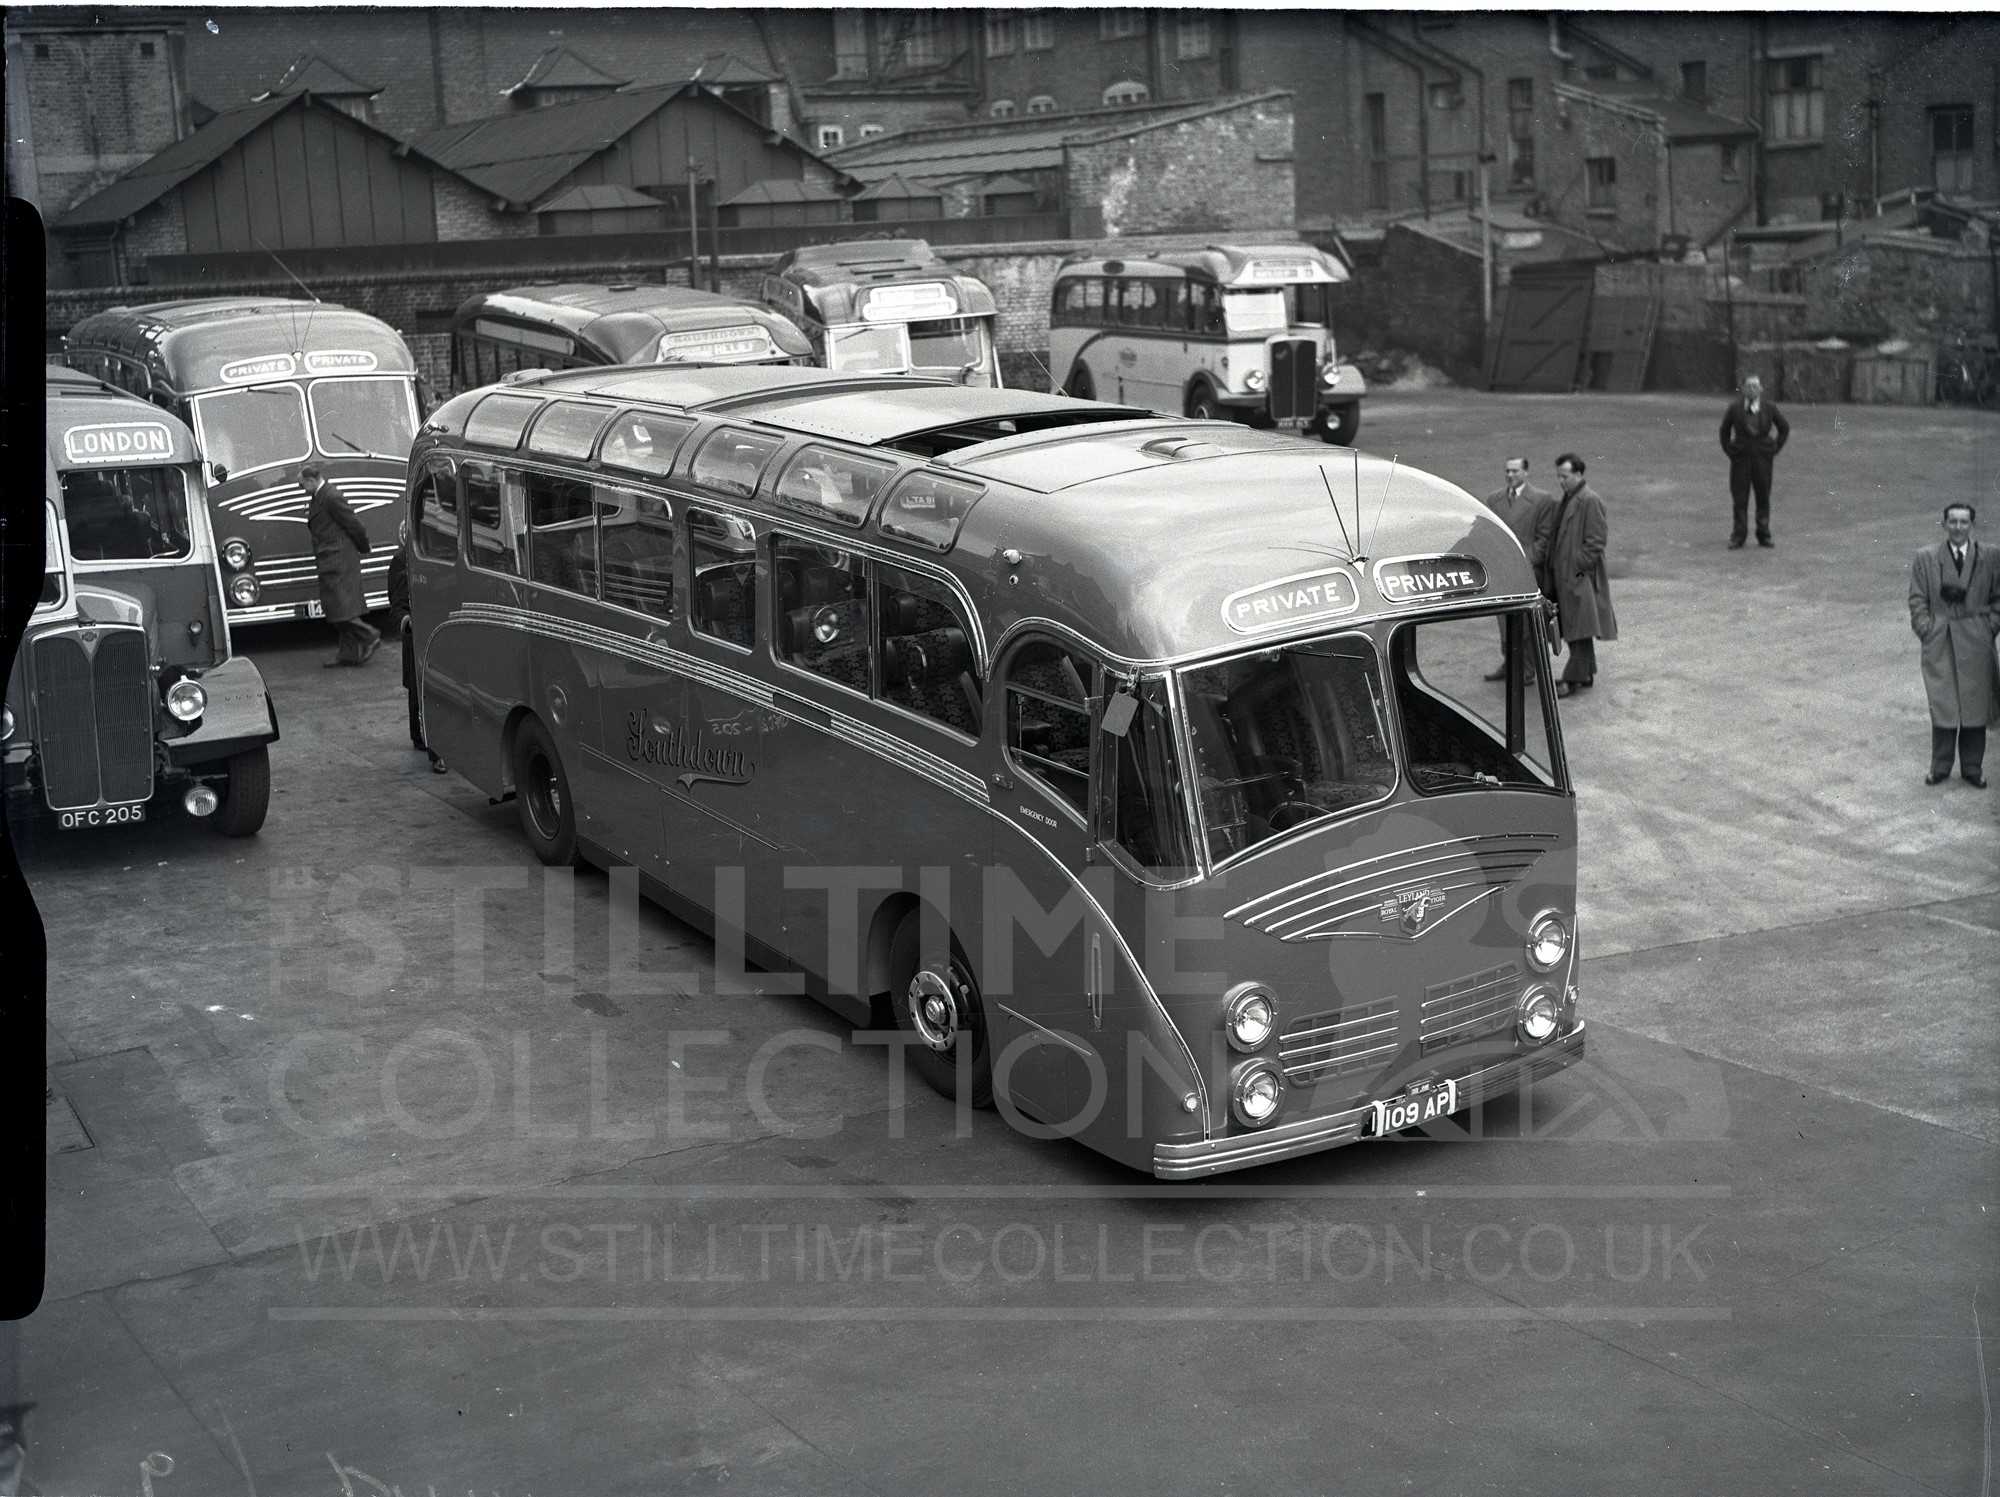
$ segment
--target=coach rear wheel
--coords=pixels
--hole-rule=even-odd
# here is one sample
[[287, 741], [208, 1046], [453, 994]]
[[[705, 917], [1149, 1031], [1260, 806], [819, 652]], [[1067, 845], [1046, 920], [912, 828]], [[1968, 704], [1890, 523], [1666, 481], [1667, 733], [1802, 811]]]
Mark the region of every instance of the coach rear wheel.
[[541, 862], [555, 866], [572, 865], [576, 859], [574, 810], [569, 785], [556, 748], [540, 722], [530, 717], [520, 725], [514, 744], [514, 774], [521, 824], [528, 841]]
[[947, 950], [921, 955], [922, 918], [914, 912], [903, 920], [892, 942], [890, 955], [891, 995], [897, 1026], [913, 1034], [916, 1042], [906, 1048], [911, 1061], [928, 1085], [943, 1095], [983, 1108], [993, 1105], [993, 1085], [989, 1036], [979, 992], [955, 943], [946, 936]]

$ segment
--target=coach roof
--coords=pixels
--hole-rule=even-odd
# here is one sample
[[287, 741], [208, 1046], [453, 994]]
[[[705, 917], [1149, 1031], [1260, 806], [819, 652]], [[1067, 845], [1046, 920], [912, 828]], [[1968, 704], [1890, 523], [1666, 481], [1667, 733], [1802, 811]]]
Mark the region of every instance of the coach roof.
[[45, 368], [45, 431], [48, 457], [57, 469], [64, 471], [84, 467], [191, 465], [199, 460], [191, 434], [180, 420], [160, 407], [65, 366], [50, 365]]
[[350, 367], [336, 372], [415, 373], [415, 365], [407, 346], [391, 326], [365, 313], [330, 303], [274, 298], [209, 298], [112, 308], [78, 322], [65, 341], [70, 346], [108, 348], [140, 361], [156, 357], [173, 385], [183, 392], [200, 391], [222, 385], [221, 366], [244, 359], [302, 352], [349, 352], [373, 356], [372, 370]]
[[765, 330], [783, 355], [802, 358], [811, 352], [810, 344], [794, 325], [780, 315], [739, 300], [691, 288], [656, 285], [602, 285], [569, 283], [521, 286], [468, 299], [458, 310], [460, 320], [482, 313], [527, 317], [561, 328], [574, 336], [588, 335], [614, 354], [620, 363], [649, 357], [663, 332], [753, 326]]

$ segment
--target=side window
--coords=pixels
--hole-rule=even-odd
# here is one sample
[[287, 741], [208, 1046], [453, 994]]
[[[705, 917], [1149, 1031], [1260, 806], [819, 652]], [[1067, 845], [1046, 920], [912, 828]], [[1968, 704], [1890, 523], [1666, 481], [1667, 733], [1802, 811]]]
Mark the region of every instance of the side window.
[[692, 464], [691, 475], [695, 482], [723, 493], [745, 497], [754, 494], [762, 470], [781, 445], [779, 438], [723, 427], [705, 442]]
[[596, 524], [593, 485], [586, 481], [540, 473], [526, 473], [520, 478], [526, 498], [530, 528], [530, 576], [533, 581], [594, 598], [597, 594], [597, 561]]
[[1107, 834], [1145, 869], [1181, 870], [1192, 866], [1181, 805], [1165, 683], [1160, 677], [1141, 680], [1135, 692], [1138, 702], [1125, 734], [1116, 738], [1114, 782], [1109, 794]]
[[1127, 282], [1121, 278], [1107, 282], [1105, 322], [1110, 325], [1123, 326], [1131, 320], [1126, 308]]
[[522, 526], [517, 499], [508, 492], [499, 469], [484, 463], [466, 463], [461, 466], [462, 506], [468, 542], [468, 559], [472, 565], [513, 576], [521, 576]]
[[867, 695], [870, 689], [870, 637], [866, 562], [851, 553], [779, 534], [773, 545], [774, 572], [779, 608], [773, 652], [778, 659], [813, 672], [850, 689]]
[[686, 528], [692, 568], [692, 586], [689, 608], [691, 627], [700, 633], [747, 650], [753, 646], [758, 595], [755, 536], [750, 522], [738, 516], [690, 506], [686, 510]]
[[981, 686], [975, 674], [969, 634], [957, 603], [942, 584], [884, 564], [877, 569], [877, 608], [879, 643], [879, 694], [882, 699], [978, 740], [983, 712]]
[[417, 555], [426, 559], [449, 562], [456, 558], [459, 528], [457, 485], [451, 474], [430, 468], [420, 480], [415, 497], [415, 531]]
[[602, 444], [600, 459], [604, 464], [653, 475], [665, 475], [670, 471], [679, 448], [694, 427], [694, 422], [633, 410], [620, 416], [611, 425]]
[[1087, 818], [1090, 771], [1090, 689], [1094, 665], [1086, 658], [1049, 642], [1024, 644], [1012, 657], [1006, 671], [1006, 750], [1014, 766], [1070, 806], [1079, 818]]
[[675, 537], [671, 504], [655, 496], [599, 487], [599, 534], [603, 601], [671, 622], [675, 615]]
[[1126, 302], [1126, 320], [1129, 324], [1146, 327], [1160, 326], [1160, 296], [1158, 283], [1151, 280], [1134, 280], [1128, 283]]
[[778, 503], [848, 528], [862, 526], [878, 497], [899, 474], [894, 463], [852, 456], [828, 447], [815, 445], [802, 448], [786, 467], [771, 497]]
[[1097, 277], [1086, 277], [1076, 283], [1082, 294], [1077, 306], [1076, 319], [1080, 324], [1094, 326], [1104, 322], [1105, 281]]

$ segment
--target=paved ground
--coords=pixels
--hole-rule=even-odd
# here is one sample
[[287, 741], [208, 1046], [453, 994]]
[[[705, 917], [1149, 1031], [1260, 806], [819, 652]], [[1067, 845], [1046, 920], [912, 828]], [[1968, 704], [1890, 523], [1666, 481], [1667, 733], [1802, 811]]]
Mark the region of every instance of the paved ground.
[[891, 1084], [885, 1063], [822, 1010], [719, 978], [709, 943], [595, 875], [545, 877], [500, 809], [407, 750], [393, 658], [362, 673], [320, 671], [318, 635], [277, 629], [243, 639], [269, 673], [284, 721], [270, 825], [248, 846], [172, 824], [37, 843], [26, 859], [51, 941], [48, 1056], [71, 1149], [49, 1158], [50, 1294], [23, 1334], [34, 1478], [43, 1493], [257, 1494], [747, 1492], [1978, 1492], [1989, 1478], [1984, 1325], [1999, 1316], [2000, 793], [1920, 785], [1928, 733], [1903, 602], [1905, 565], [1947, 496], [1992, 497], [2000, 424], [1968, 413], [1800, 408], [1780, 474], [1776, 552], [1728, 552], [1714, 401], [1670, 397], [1541, 399], [1445, 393], [1380, 398], [1364, 439], [1485, 492], [1510, 447], [1527, 446], [1539, 479], [1573, 446], [1610, 504], [1621, 641], [1604, 649], [1600, 689], [1564, 706], [1580, 794], [1589, 1063], [1486, 1119], [1487, 1138], [1347, 1150], [1205, 1185], [1165, 1187]]

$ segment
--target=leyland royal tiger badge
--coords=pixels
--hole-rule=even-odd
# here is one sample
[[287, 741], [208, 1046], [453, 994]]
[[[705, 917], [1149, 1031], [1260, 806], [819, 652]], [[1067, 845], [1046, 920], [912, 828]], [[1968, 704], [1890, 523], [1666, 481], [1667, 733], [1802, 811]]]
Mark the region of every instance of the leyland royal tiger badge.
[[1382, 901], [1379, 911], [1380, 919], [1385, 922], [1396, 922], [1405, 934], [1415, 934], [1421, 929], [1431, 910], [1445, 904], [1444, 889], [1434, 885], [1421, 885], [1397, 891]]

